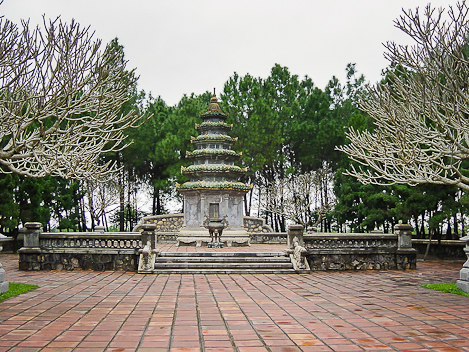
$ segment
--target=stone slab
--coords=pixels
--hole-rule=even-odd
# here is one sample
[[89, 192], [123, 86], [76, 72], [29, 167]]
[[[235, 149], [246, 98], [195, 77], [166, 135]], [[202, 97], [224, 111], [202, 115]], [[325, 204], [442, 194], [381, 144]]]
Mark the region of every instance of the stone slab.
[[457, 288], [465, 292], [469, 293], [469, 281], [459, 280], [457, 280]]
[[469, 281], [469, 268], [464, 268], [460, 270], [460, 280], [467, 281]]

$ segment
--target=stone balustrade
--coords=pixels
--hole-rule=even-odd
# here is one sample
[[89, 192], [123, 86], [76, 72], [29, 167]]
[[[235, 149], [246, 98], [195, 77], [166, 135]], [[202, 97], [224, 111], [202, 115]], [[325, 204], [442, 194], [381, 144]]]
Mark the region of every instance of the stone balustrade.
[[[125, 233], [111, 232], [67, 232], [53, 233], [41, 232], [40, 223], [27, 223], [24, 238], [24, 246], [19, 251], [19, 266], [21, 270], [68, 270], [81, 269], [104, 270], [122, 270], [137, 271], [138, 258], [145, 244], [150, 240], [150, 248], [157, 248], [160, 242], [176, 242], [177, 231], [158, 232], [158, 221], [155, 223], [141, 223], [138, 232]], [[260, 232], [250, 233], [251, 243], [278, 244], [285, 244], [289, 249], [295, 236], [298, 240], [298, 245], [304, 249], [303, 253], [311, 270], [351, 270], [416, 269], [416, 250], [412, 248], [411, 229], [408, 225], [400, 227], [396, 225], [396, 234], [375, 234], [302, 233], [302, 229], [290, 228], [290, 243], [288, 233]], [[298, 231], [303, 235], [298, 237]]]
[[24, 225], [27, 229], [24, 236], [24, 245], [19, 251], [19, 270], [71, 270], [80, 269], [103, 270], [118, 270], [135, 271], [137, 267], [138, 252], [142, 247], [141, 233], [97, 232], [65, 232], [55, 233], [41, 232], [40, 223], [28, 223]]
[[305, 234], [304, 237], [305, 246], [308, 252], [308, 259], [311, 270], [384, 270], [391, 269], [395, 270], [416, 269], [416, 263], [417, 251], [412, 248], [409, 235], [408, 228], [394, 234], [353, 234], [323, 233]]

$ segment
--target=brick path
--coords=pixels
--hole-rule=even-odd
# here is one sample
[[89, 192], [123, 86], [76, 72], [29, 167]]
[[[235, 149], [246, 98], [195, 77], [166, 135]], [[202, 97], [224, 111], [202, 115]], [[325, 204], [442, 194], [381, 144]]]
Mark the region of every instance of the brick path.
[[273, 351], [469, 351], [469, 298], [425, 289], [420, 284], [431, 282], [455, 282], [463, 262], [419, 262], [417, 271], [319, 272], [303, 275], [141, 275], [133, 273], [80, 271], [23, 272], [17, 271], [17, 255], [0, 253], [0, 261], [6, 270], [7, 280], [40, 285], [38, 289], [0, 303], [0, 351], [220, 351]]

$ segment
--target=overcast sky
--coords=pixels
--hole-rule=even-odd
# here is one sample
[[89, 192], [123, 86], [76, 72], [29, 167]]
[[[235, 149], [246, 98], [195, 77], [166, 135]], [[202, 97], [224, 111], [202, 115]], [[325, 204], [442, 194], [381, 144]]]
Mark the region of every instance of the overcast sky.
[[[334, 74], [344, 83], [346, 63], [357, 63], [356, 69], [372, 83], [380, 79], [381, 70], [389, 64], [383, 57], [383, 42], [393, 40], [399, 43], [408, 43], [407, 39], [392, 23], [402, 12], [401, 8], [425, 7], [428, 1], [408, 0], [183, 0], [5, 0], [0, 7], [0, 13], [18, 24], [20, 19], [29, 19], [34, 24], [41, 23], [43, 14], [48, 18], [60, 17], [68, 23], [72, 18], [95, 31], [95, 37], [106, 43], [117, 37], [124, 48], [129, 68], [137, 68], [139, 78], [139, 88], [163, 98], [168, 105], [175, 105], [184, 94], [201, 93], [214, 90], [222, 91], [223, 85], [234, 72], [266, 78], [275, 63], [289, 68], [291, 74], [296, 74], [302, 79], [306, 74], [323, 90]], [[457, 4], [456, 0], [432, 1], [432, 5], [437, 7]]]

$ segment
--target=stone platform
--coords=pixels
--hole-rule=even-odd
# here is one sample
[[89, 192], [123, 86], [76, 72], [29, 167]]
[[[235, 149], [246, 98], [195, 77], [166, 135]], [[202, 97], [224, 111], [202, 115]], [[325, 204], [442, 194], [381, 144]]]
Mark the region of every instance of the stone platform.
[[[286, 274], [253, 275], [249, 274], [193, 275], [168, 274], [146, 275], [121, 271], [18, 271], [18, 255], [0, 253], [0, 261], [4, 266], [8, 281], [38, 284], [38, 289], [0, 303], [0, 351], [55, 351], [59, 352], [119, 351], [160, 352], [173, 351], [239, 352], [322, 351], [469, 351], [469, 298], [421, 288], [420, 284], [457, 281], [463, 261], [419, 262], [415, 271], [342, 271], [314, 272], [308, 275]], [[206, 252], [209, 248], [173, 247], [166, 250]], [[249, 250], [262, 252], [279, 250], [268, 245], [258, 248], [254, 244]], [[220, 251], [239, 249], [231, 247]]]
[[[190, 230], [182, 229], [177, 235], [177, 244], [180, 246], [197, 246], [195, 247], [207, 246], [212, 240], [209, 234], [207, 229], [198, 230]], [[250, 236], [248, 232], [242, 228], [234, 230], [228, 229], [224, 230], [220, 240], [226, 247], [246, 246], [250, 246]]]

